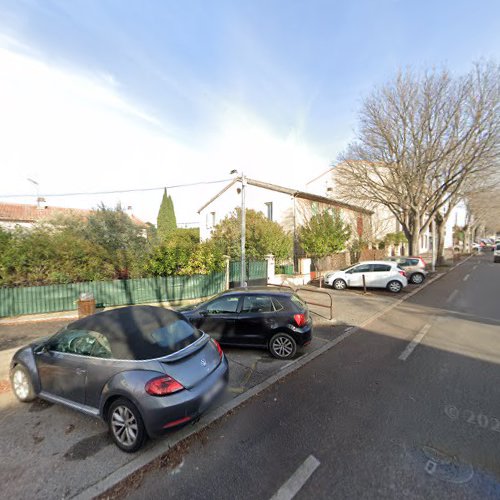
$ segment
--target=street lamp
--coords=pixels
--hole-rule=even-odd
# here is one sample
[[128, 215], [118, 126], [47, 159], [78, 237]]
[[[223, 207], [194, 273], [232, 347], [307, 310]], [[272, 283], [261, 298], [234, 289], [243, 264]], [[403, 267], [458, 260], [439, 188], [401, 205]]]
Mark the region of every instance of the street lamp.
[[37, 206], [38, 206], [40, 202], [39, 189], [39, 183], [36, 181], [30, 178], [27, 178], [27, 181], [31, 183], [36, 186], [36, 194]]
[[[241, 247], [240, 282], [240, 286], [245, 288], [246, 284], [246, 261], [245, 257], [246, 239], [246, 224], [245, 193], [246, 179], [243, 172], [240, 176], [241, 184]], [[234, 169], [230, 173], [231, 175], [239, 173]]]

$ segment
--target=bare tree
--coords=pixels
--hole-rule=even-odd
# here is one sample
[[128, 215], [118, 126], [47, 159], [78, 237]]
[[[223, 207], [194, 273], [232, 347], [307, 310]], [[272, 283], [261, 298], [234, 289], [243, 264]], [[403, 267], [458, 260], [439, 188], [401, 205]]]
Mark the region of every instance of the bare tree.
[[357, 138], [340, 157], [336, 170], [336, 178], [340, 195], [345, 198], [360, 198], [386, 206], [397, 219], [409, 243], [410, 253], [418, 253], [418, 237], [426, 231], [433, 218], [440, 217], [445, 223], [450, 210], [463, 194], [465, 188], [471, 179], [487, 181], [498, 166], [500, 109], [499, 104], [500, 67], [493, 63], [476, 64], [470, 73], [462, 77], [454, 77], [446, 70], [428, 72], [418, 75], [410, 71], [400, 72], [394, 80], [374, 91], [362, 104]]

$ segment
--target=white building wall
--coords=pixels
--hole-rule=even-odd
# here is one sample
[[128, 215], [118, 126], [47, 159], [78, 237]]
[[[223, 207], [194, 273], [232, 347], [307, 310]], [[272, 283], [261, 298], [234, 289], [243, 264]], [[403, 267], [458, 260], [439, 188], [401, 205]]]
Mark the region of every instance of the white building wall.
[[467, 221], [467, 208], [463, 202], [459, 202], [452, 210], [450, 215], [446, 223], [445, 238], [445, 242], [444, 244], [445, 248], [453, 248], [453, 228], [456, 226], [464, 227]]
[[[245, 188], [245, 198], [246, 208], [261, 212], [267, 217], [268, 211], [266, 203], [272, 203], [272, 220], [277, 222], [289, 231], [293, 230], [293, 200], [291, 196], [287, 194], [280, 193], [254, 186], [248, 185]], [[200, 221], [200, 239], [203, 241], [210, 238], [214, 226], [230, 214], [237, 208], [241, 207], [241, 195], [238, 191], [242, 184], [237, 183], [222, 194], [199, 213]]]

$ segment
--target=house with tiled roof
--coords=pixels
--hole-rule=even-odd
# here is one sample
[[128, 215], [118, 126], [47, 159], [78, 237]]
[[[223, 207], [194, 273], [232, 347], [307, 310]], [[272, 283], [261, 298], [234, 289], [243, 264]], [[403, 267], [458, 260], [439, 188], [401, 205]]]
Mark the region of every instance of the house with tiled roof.
[[[30, 227], [39, 222], [52, 219], [57, 216], [68, 215], [78, 216], [82, 218], [88, 217], [93, 211], [88, 209], [70, 208], [49, 206], [41, 199], [37, 205], [10, 203], [0, 203], [0, 227], [6, 229], [13, 229], [16, 227]], [[146, 229], [146, 224], [132, 214], [127, 210], [126, 212], [134, 223]]]

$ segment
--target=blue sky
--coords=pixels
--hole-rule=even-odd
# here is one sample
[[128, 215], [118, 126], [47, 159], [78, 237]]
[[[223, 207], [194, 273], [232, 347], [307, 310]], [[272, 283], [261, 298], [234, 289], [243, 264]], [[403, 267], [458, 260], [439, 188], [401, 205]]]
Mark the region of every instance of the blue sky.
[[[91, 0], [66, 2], [0, 1], [0, 79], [1, 131], [8, 135], [8, 147], [0, 156], [3, 171], [0, 195], [30, 193], [25, 177], [36, 177], [42, 192], [63, 192], [133, 188], [226, 178], [229, 170], [237, 168], [256, 178], [298, 187], [328, 166], [353, 137], [360, 102], [373, 86], [385, 82], [401, 67], [426, 68], [445, 65], [457, 73], [466, 72], [478, 58], [498, 58], [500, 47], [500, 1], [404, 1], [384, 0], [339, 2], [329, 1], [162, 1]], [[217, 186], [198, 190], [173, 190], [179, 220], [196, 220], [196, 209]], [[120, 200], [144, 218], [154, 221], [162, 193], [104, 198], [108, 204]], [[48, 202], [69, 206], [93, 206], [99, 201], [95, 197], [53, 198]], [[11, 199], [22, 203], [31, 199]], [[88, 175], [73, 175], [74, 170]]]

